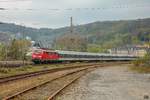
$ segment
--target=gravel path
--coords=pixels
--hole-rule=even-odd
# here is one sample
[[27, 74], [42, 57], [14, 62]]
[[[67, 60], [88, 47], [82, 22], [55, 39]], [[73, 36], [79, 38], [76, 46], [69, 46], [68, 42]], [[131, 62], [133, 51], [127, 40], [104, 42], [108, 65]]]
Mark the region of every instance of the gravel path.
[[67, 88], [56, 98], [54, 99], [59, 100], [150, 100], [150, 74], [144, 74], [134, 73], [130, 71], [129, 70], [126, 64], [121, 66], [105, 67], [103, 67], [91, 72], [86, 75], [78, 80], [78, 81]]

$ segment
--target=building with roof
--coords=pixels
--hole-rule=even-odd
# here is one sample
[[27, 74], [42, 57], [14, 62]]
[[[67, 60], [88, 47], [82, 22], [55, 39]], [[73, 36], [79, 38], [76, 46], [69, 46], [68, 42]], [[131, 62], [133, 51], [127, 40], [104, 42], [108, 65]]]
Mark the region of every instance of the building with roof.
[[110, 49], [109, 52], [112, 54], [125, 54], [137, 56], [143, 57], [149, 50], [150, 52], [150, 47], [147, 45], [126, 45], [128, 46], [124, 46]]

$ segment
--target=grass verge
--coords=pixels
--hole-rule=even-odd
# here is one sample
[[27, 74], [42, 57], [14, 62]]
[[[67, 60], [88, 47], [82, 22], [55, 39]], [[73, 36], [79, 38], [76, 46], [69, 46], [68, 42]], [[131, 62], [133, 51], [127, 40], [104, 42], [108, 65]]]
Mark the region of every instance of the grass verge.
[[129, 67], [130, 69], [131, 70], [135, 72], [142, 73], [150, 73], [150, 66], [133, 66], [135, 65]]
[[4, 67], [0, 67], [0, 78], [3, 77], [5, 77], [15, 75], [27, 73], [34, 72], [38, 71], [51, 69], [58, 68], [69, 67], [79, 65], [83, 65], [88, 63], [70, 63], [68, 64], [51, 64], [37, 65], [30, 65], [19, 67], [12, 68], [10, 67], [8, 68]]

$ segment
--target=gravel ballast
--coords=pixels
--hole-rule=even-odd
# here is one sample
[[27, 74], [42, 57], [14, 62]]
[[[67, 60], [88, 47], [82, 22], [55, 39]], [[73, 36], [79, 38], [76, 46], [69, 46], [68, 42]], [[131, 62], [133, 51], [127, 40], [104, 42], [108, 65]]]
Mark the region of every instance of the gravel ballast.
[[122, 66], [117, 66], [98, 68], [98, 69], [87, 74], [81, 78], [76, 82], [75, 83], [68, 87], [55, 98], [55, 100], [150, 100], [150, 74], [143, 74], [132, 72], [128, 69], [128, 65], [120, 65]]

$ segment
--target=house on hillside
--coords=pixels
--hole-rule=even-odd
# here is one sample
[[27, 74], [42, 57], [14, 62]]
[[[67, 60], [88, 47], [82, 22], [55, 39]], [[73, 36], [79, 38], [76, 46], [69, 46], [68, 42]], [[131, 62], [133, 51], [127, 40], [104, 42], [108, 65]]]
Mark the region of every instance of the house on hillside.
[[126, 45], [128, 46], [124, 46], [110, 49], [109, 52], [112, 54], [125, 54], [139, 56], [141, 57], [145, 55], [150, 49], [150, 47], [147, 45]]

